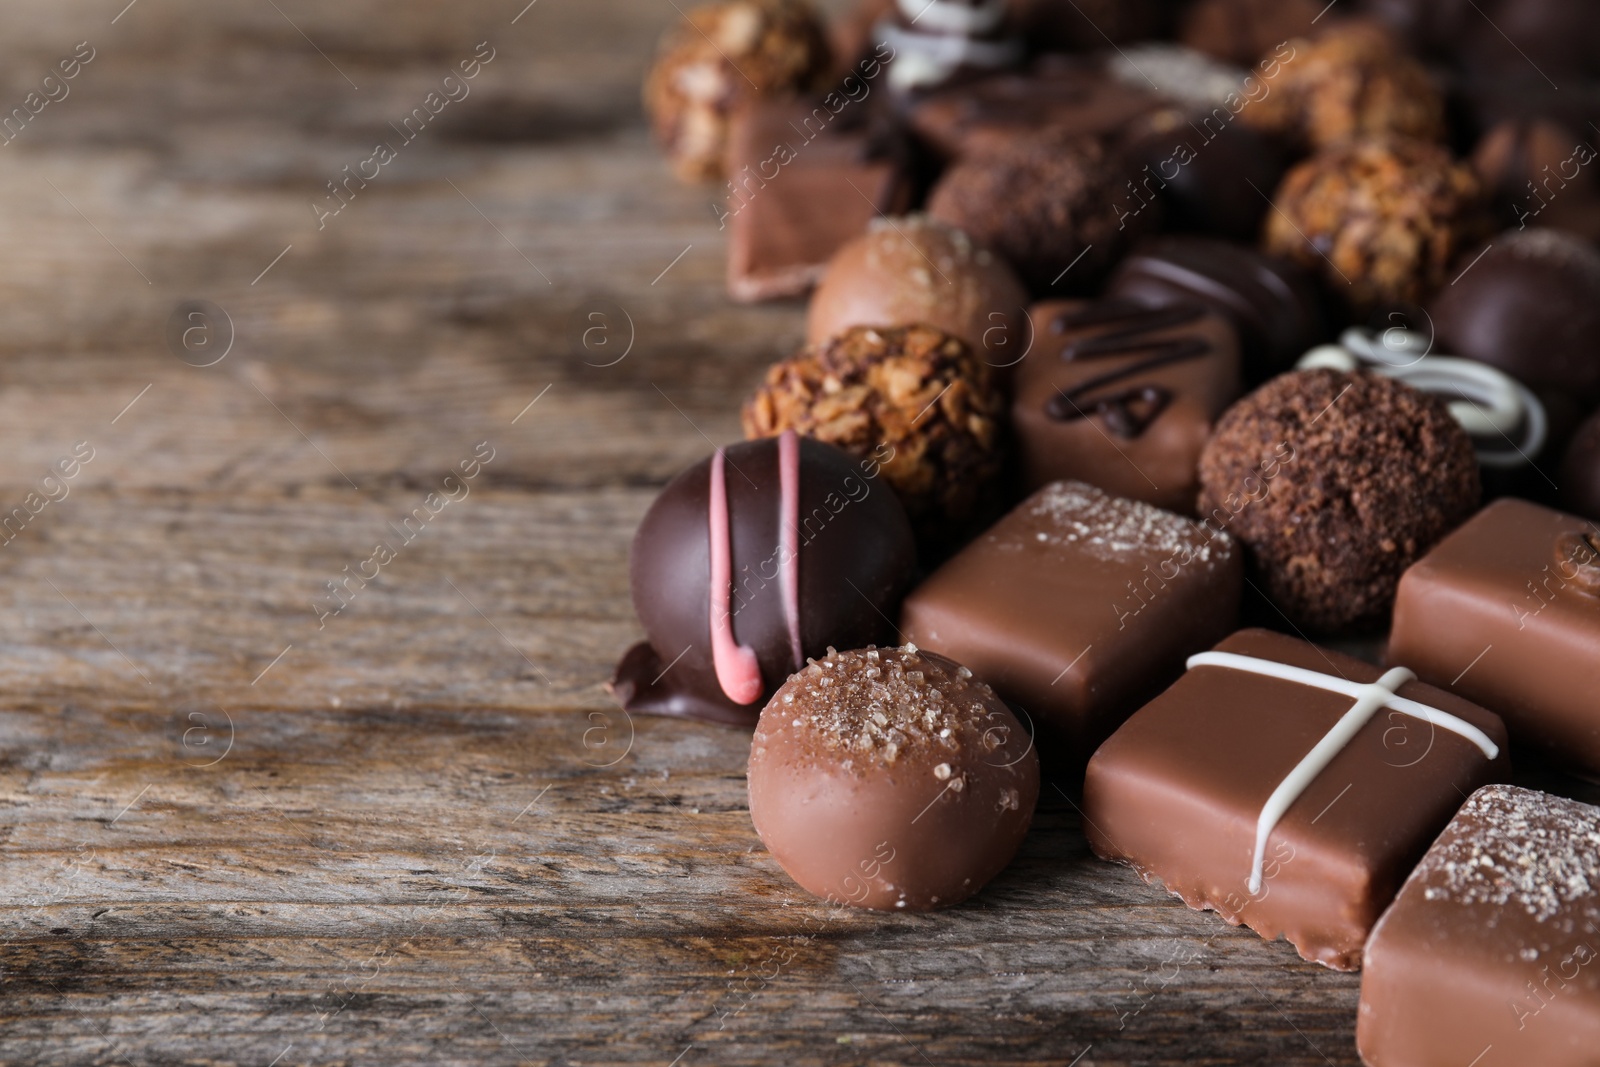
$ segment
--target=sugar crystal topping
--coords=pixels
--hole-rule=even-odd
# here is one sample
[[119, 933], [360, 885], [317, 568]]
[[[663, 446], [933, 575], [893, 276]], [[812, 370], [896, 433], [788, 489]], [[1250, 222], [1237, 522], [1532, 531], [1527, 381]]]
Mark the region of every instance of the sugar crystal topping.
[[1600, 920], [1600, 808], [1531, 790], [1507, 786], [1488, 786], [1474, 794], [1463, 807], [1451, 829], [1427, 855], [1414, 876], [1423, 882], [1425, 900], [1522, 908], [1538, 922], [1548, 922], [1579, 904]]
[[1032, 534], [1036, 540], [1055, 548], [1071, 547], [1094, 558], [1110, 562], [1134, 555], [1164, 559], [1188, 553], [1194, 562], [1209, 564], [1215, 559], [1228, 559], [1233, 550], [1232, 540], [1226, 533], [1210, 531], [1192, 520], [1142, 502], [1119, 498], [1081, 482], [1063, 481], [1047, 486], [1030, 500], [1028, 515], [1048, 527]]
[[[869, 649], [840, 653], [830, 647], [825, 658], [810, 660], [805, 668], [791, 676], [780, 699], [792, 726], [827, 748], [876, 757], [890, 763], [915, 750], [928, 750], [953, 755], [960, 753], [967, 725], [976, 724], [979, 731], [991, 712], [983, 702], [990, 694], [967, 668], [935, 660], [910, 644], [898, 649]], [[930, 772], [941, 781], [952, 778], [951, 763], [940, 759]]]

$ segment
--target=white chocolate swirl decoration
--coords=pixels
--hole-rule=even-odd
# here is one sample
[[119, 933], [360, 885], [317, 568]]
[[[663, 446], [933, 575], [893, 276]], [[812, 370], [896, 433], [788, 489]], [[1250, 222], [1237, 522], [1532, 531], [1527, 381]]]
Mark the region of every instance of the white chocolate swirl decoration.
[[1352, 326], [1341, 334], [1338, 344], [1321, 345], [1308, 351], [1296, 364], [1296, 369], [1328, 368], [1345, 371], [1363, 369], [1397, 379], [1419, 390], [1446, 398], [1450, 414], [1472, 438], [1478, 462], [1485, 467], [1508, 469], [1529, 465], [1546, 443], [1549, 422], [1542, 402], [1525, 386], [1495, 367], [1474, 360], [1430, 354], [1431, 340], [1419, 331], [1395, 327], [1379, 332]]
[[1211, 651], [1189, 657], [1187, 667], [1215, 666], [1267, 676], [1350, 696], [1356, 703], [1332, 726], [1271, 793], [1258, 817], [1251, 872], [1247, 888], [1252, 896], [1262, 890], [1266, 841], [1280, 820], [1317, 777], [1380, 709], [1385, 707], [1462, 736], [1477, 746], [1487, 760], [1494, 760], [1499, 754], [1498, 746], [1477, 727], [1449, 713], [1395, 694], [1398, 688], [1417, 677], [1405, 667], [1390, 668], [1377, 682], [1364, 684], [1283, 663], [1239, 654]]
[[888, 71], [889, 85], [899, 91], [933, 88], [949, 80], [961, 68], [998, 70], [1017, 65], [1024, 55], [1020, 38], [1005, 35], [1007, 0], [898, 0], [894, 13], [878, 22], [873, 32], [878, 42], [888, 44], [895, 54]]

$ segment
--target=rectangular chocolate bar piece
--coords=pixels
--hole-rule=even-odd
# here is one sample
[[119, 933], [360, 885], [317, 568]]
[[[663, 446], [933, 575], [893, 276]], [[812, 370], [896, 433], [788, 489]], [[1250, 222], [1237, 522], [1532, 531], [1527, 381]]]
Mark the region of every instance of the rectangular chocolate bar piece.
[[816, 283], [836, 249], [865, 231], [869, 221], [877, 216], [901, 214], [910, 208], [915, 189], [900, 159], [870, 149], [868, 134], [848, 111], [835, 112], [811, 99], [756, 99], [736, 112], [730, 132], [727, 199], [718, 220], [729, 230], [728, 289], [735, 300], [752, 301], [804, 294]]
[[1600, 1063], [1600, 808], [1529, 789], [1493, 784], [1474, 793], [1421, 861], [1373, 932], [1366, 951], [1357, 1029], [1358, 1049], [1368, 1067], [1587, 1067]]
[[1194, 301], [1155, 308], [1118, 300], [1089, 301], [1046, 301], [1029, 309], [1033, 344], [1016, 369], [1012, 414], [1028, 488], [1060, 479], [1080, 479], [1113, 493], [1186, 514], [1194, 511], [1198, 489], [1198, 459], [1216, 420], [1241, 390], [1240, 354], [1235, 329], [1224, 317]]
[[1389, 648], [1390, 661], [1405, 663], [1423, 678], [1501, 714], [1518, 744], [1538, 748], [1557, 760], [1591, 774], [1600, 774], [1600, 534], [1592, 522], [1520, 500], [1498, 499], [1443, 540], [1404, 573], [1399, 584]]
[[1189, 661], [1189, 669], [1172, 687], [1134, 714], [1095, 754], [1089, 764], [1082, 807], [1088, 843], [1100, 857], [1130, 864], [1148, 881], [1159, 879], [1192, 908], [1215, 910], [1232, 924], [1243, 922], [1268, 939], [1287, 938], [1304, 958], [1340, 970], [1357, 970], [1368, 933], [1420, 856], [1473, 788], [1507, 775], [1505, 727], [1494, 714], [1397, 670], [1384, 671], [1346, 655], [1266, 630], [1243, 630]]
[[902, 638], [963, 663], [1033, 721], [1043, 756], [1063, 775], [1080, 771], [1092, 750], [1136, 708], [1179, 675], [1185, 656], [1208, 647], [1235, 627], [1242, 588], [1242, 551], [1231, 538], [1177, 515], [1077, 482], [1061, 482], [1042, 488], [943, 565], [906, 598], [901, 615]]

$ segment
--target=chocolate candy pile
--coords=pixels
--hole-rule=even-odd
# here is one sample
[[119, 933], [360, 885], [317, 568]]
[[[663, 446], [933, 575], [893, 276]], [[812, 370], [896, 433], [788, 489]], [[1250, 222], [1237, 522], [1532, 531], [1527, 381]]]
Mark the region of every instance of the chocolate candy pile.
[[781, 866], [815, 895], [869, 908], [935, 909], [965, 900], [1006, 865], [1026, 833], [1044, 773], [1078, 796], [1094, 852], [1336, 970], [1365, 969], [1358, 1044], [1371, 1066], [1600, 1063], [1600, 809], [1510, 784], [1513, 753], [1600, 776], [1600, 184], [1588, 169], [1600, 140], [1600, 6], [1588, 0], [1320, 3], [871, 0], [830, 28], [802, 0], [728, 0], [692, 10], [651, 71], [645, 101], [679, 175], [717, 178], [735, 299], [813, 295], [804, 350], [772, 367], [741, 413], [748, 441], [721, 449], [670, 483], [642, 521], [631, 555], [632, 596], [647, 638], [622, 657], [611, 690], [626, 708], [755, 727], [748, 779], [755, 828]]

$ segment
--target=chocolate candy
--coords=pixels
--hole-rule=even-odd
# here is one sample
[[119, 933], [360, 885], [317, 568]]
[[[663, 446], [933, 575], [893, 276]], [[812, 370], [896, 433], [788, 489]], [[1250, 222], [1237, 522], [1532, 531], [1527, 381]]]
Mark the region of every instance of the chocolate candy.
[[1282, 374], [1237, 403], [1222, 417], [1200, 460], [1202, 516], [1245, 542], [1266, 593], [1293, 626], [1324, 632], [1355, 631], [1387, 619], [1401, 571], [1474, 511], [1480, 498], [1479, 472], [1470, 438], [1451, 416], [1444, 401], [1392, 379], [1362, 371], [1347, 373], [1323, 369]]
[[1188, 46], [1213, 57], [1243, 66], [1252, 64], [1288, 40], [1311, 32], [1323, 8], [1314, 0], [1195, 0], [1184, 12], [1179, 29], [1179, 38]]
[[1367, 943], [1356, 1037], [1362, 1059], [1372, 1067], [1583, 1067], [1596, 1063], [1600, 1034], [1600, 808], [1529, 789], [1494, 784], [1475, 791], [1432, 846], [1377, 925]]
[[1106, 295], [1129, 299], [1156, 307], [1197, 301], [1228, 318], [1238, 334], [1246, 379], [1256, 383], [1288, 368], [1303, 352], [1326, 336], [1326, 319], [1312, 278], [1299, 266], [1229, 241], [1195, 236], [1163, 236], [1142, 242], [1117, 267], [1107, 285]]
[[983, 154], [965, 156], [945, 172], [929, 196], [928, 214], [955, 226], [1004, 257], [1033, 292], [1082, 292], [1094, 288], [1131, 241], [1159, 225], [1160, 203], [1151, 192], [1148, 199], [1121, 192], [1129, 169], [1127, 161], [1099, 140], [1041, 130], [1029, 138], [1016, 140]]
[[881, 637], [915, 570], [916, 553], [908, 519], [874, 458], [856, 459], [829, 445], [790, 434], [729, 446], [678, 475], [659, 495], [640, 524], [630, 552], [630, 582], [635, 610], [648, 638], [625, 653], [610, 687], [627, 710], [753, 725], [764, 697], [831, 642], [866, 644]]
[[814, 8], [804, 0], [725, 0], [697, 6], [664, 35], [658, 56], [644, 83], [643, 98], [656, 136], [665, 149], [678, 176], [687, 182], [720, 177], [727, 145], [729, 115], [741, 102], [765, 95], [780, 95], [815, 88], [831, 66], [826, 30]]
[[1032, 138], [1045, 129], [1061, 136], [1102, 136], [1112, 134], [1132, 120], [1165, 104], [1162, 96], [1121, 83], [1090, 62], [1042, 61], [1027, 72], [994, 76], [977, 83], [930, 93], [913, 104], [907, 117], [912, 129], [935, 153], [947, 159], [983, 155]]
[[1600, 533], [1591, 522], [1517, 499], [1502, 499], [1489, 505], [1405, 572], [1396, 602], [1388, 657], [1412, 667], [1423, 678], [1500, 712], [1520, 744], [1542, 749], [1558, 761], [1600, 775], [1600, 718], [1595, 711], [1595, 664], [1600, 661]]
[[920, 215], [874, 220], [867, 233], [846, 245], [835, 255], [810, 303], [807, 320], [807, 344], [822, 344], [852, 326], [907, 326], [927, 323], [962, 338], [977, 355], [998, 368], [1018, 362], [1027, 340], [1026, 291], [1005, 262], [955, 228]]
[[726, 205], [718, 213], [719, 225], [729, 230], [728, 290], [735, 299], [751, 301], [803, 294], [821, 277], [830, 258], [842, 245], [861, 234], [875, 217], [905, 211], [915, 193], [905, 157], [888, 144], [875, 144], [853, 114], [840, 105], [838, 113], [817, 100], [755, 100], [735, 114], [730, 135]]
[[873, 33], [880, 45], [892, 49], [893, 59], [889, 67], [889, 84], [898, 91], [925, 90], [1016, 66], [1024, 57], [1023, 41], [1008, 15], [1008, 0], [896, 0], [888, 15], [876, 24]]
[[1460, 355], [1498, 366], [1530, 386], [1563, 391], [1593, 401], [1600, 398], [1600, 361], [1595, 354], [1595, 340], [1600, 334], [1600, 251], [1579, 238], [1559, 231], [1532, 228], [1500, 234], [1486, 250], [1475, 249], [1462, 257], [1459, 276], [1427, 308], [1442, 346]]
[[1076, 482], [1061, 482], [1042, 488], [932, 574], [906, 598], [900, 621], [903, 638], [963, 661], [1032, 719], [1041, 748], [1064, 774], [1082, 767], [1087, 756], [1127, 715], [1178, 675], [1186, 655], [1209, 646], [1234, 627], [1241, 594], [1241, 553], [1232, 539], [1171, 513]]
[[805, 889], [827, 900], [875, 909], [924, 911], [955, 904], [977, 892], [1010, 861], [1028, 828], [1039, 793], [1039, 766], [1027, 733], [994, 692], [958, 663], [910, 646], [837, 653], [832, 649], [787, 680], [763, 710], [752, 741], [748, 772], [750, 815], [759, 836], [780, 865]]
[[1563, 507], [1577, 514], [1593, 520], [1600, 520], [1600, 412], [1596, 412], [1581, 425], [1566, 450], [1559, 477], [1561, 503]]
[[1193, 513], [1198, 485], [1197, 462], [1217, 418], [1239, 392], [1239, 357], [1234, 332], [1226, 319], [1193, 300], [1152, 308], [1121, 299], [1092, 302], [1049, 301], [1031, 308], [1032, 349], [1016, 370], [1012, 418], [1022, 456], [1025, 483], [1030, 489], [1063, 478], [1081, 479], [1112, 493], [1184, 513]]
[[1340, 970], [1357, 970], [1368, 933], [1421, 853], [1453, 815], [1467, 791], [1507, 774], [1505, 727], [1493, 713], [1423, 683], [1402, 667], [1383, 672], [1352, 657], [1266, 630], [1244, 630], [1192, 659], [1179, 682], [1134, 714], [1095, 754], [1089, 764], [1083, 799], [1084, 827], [1092, 848], [1100, 857], [1127, 863], [1148, 881], [1157, 879], [1192, 908], [1214, 910], [1231, 923], [1243, 922], [1268, 939], [1287, 938], [1304, 958]]
[[[1243, 124], [1231, 121], [1231, 110], [1226, 104], [1206, 104], [1183, 109], [1163, 109], [1141, 118], [1130, 129], [1127, 151], [1136, 169], [1134, 180], [1141, 189], [1154, 188], [1161, 202], [1168, 230], [1199, 232], [1254, 243], [1269, 205], [1264, 194], [1277, 187], [1285, 171], [1285, 156], [1272, 140]], [[1241, 98], [1235, 90], [1231, 99], [1236, 107]]]

